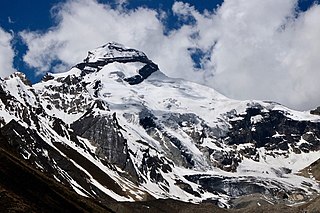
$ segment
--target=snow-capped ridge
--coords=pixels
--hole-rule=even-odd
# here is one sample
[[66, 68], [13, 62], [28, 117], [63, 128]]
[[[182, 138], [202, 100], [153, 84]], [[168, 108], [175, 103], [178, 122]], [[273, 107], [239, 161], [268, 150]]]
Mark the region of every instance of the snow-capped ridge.
[[4, 78], [4, 80], [8, 80], [16, 78], [19, 78], [25, 85], [30, 86], [32, 85], [31, 81], [27, 78], [25, 74], [21, 72], [15, 72], [13, 73], [7, 77]]

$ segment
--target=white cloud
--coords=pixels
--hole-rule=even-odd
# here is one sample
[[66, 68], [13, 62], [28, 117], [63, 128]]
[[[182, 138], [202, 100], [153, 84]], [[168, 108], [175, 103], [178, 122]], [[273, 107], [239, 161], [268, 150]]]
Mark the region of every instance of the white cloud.
[[[44, 33], [23, 31], [21, 34], [29, 49], [24, 59], [29, 65], [38, 69], [39, 74], [52, 69], [51, 63], [56, 60], [61, 60], [64, 65], [71, 66], [82, 61], [86, 56], [87, 51], [110, 41], [115, 41], [123, 44], [143, 51], [163, 69], [168, 71], [167, 73], [173, 76], [183, 76], [192, 71], [192, 61], [189, 56], [187, 49], [191, 43], [189, 37], [190, 31], [188, 25], [178, 31], [174, 31], [165, 36], [163, 32], [165, 28], [159, 18], [164, 16], [153, 10], [145, 8], [139, 8], [135, 10], [127, 10], [122, 8], [112, 9], [107, 5], [99, 4], [94, 1], [77, 0], [68, 2], [55, 8], [56, 13], [55, 18], [58, 24], [56, 26]], [[175, 71], [185, 70], [184, 74]]]
[[1, 28], [0, 29], [0, 77], [5, 77], [9, 75], [14, 72], [15, 72], [15, 69], [13, 67], [14, 49], [13, 51], [11, 44], [12, 36], [11, 34], [6, 32]]
[[201, 14], [187, 4], [175, 3], [176, 11], [186, 15], [191, 14], [198, 22], [192, 28], [200, 33], [197, 40], [200, 49], [208, 51], [215, 44], [209, 58], [202, 61], [207, 77], [205, 83], [230, 97], [238, 99], [259, 99], [276, 101], [297, 109], [309, 109], [320, 105], [320, 85], [318, 81], [320, 77], [320, 62], [319, 58], [320, 50], [320, 5], [315, 5], [303, 14], [296, 11], [297, 0], [280, 1], [276, 0], [266, 0], [262, 1], [252, 0], [225, 0], [221, 7], [216, 11], [206, 12]]
[[[53, 11], [57, 25], [53, 27], [44, 33], [23, 31], [21, 34], [29, 49], [24, 59], [29, 65], [38, 69], [39, 73], [47, 71], [61, 71], [83, 60], [86, 56], [86, 51], [110, 41], [115, 41], [143, 51], [154, 61], [159, 64], [161, 70], [170, 76], [184, 78], [211, 86], [229, 97], [240, 99], [266, 99], [280, 102], [294, 108], [307, 109], [320, 105], [320, 85], [317, 81], [320, 77], [318, 56], [320, 52], [320, 8], [317, 4], [303, 14], [296, 11], [297, 0], [227, 0], [215, 11], [205, 11], [201, 13], [188, 4], [177, 2], [173, 5], [172, 11], [184, 22], [191, 19], [196, 20], [164, 35], [165, 27], [160, 19], [167, 16], [161, 12], [145, 8], [138, 8], [134, 10], [128, 10], [121, 6], [115, 9], [95, 1], [71, 0], [66, 3], [58, 5]], [[190, 48], [196, 48], [203, 52], [205, 56], [202, 60], [202, 70], [194, 69]], [[61, 60], [62, 64], [52, 67], [52, 61]]]

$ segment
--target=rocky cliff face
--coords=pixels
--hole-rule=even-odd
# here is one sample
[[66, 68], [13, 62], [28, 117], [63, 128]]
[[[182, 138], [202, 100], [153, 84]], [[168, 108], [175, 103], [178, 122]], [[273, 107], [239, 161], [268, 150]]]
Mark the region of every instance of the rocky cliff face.
[[120, 201], [130, 201], [147, 200], [154, 198], [171, 198], [179, 200], [196, 202], [209, 201], [223, 207], [231, 207], [235, 198], [252, 194], [262, 194], [268, 202], [291, 204], [309, 199], [319, 192], [319, 184], [313, 178], [300, 176], [299, 171], [318, 159], [320, 147], [320, 116], [291, 110], [276, 103], [259, 101], [237, 101], [228, 99], [210, 88], [182, 80], [167, 77], [159, 69], [144, 53], [115, 43], [108, 44], [89, 52], [87, 58], [67, 72], [58, 74], [47, 74], [41, 82], [31, 86], [22, 73], [16, 73], [0, 82], [1, 147], [15, 153], [37, 169], [74, 190], [80, 195], [97, 199], [101, 201], [112, 199]]

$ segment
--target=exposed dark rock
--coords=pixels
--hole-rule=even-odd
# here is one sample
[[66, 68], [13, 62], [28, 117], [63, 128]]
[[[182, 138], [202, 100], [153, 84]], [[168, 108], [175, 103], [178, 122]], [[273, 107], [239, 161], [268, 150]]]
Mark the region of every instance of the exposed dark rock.
[[157, 118], [150, 112], [142, 110], [139, 114], [139, 123], [144, 129], [155, 128], [158, 126], [156, 124], [155, 121]]
[[53, 123], [53, 127], [52, 127], [59, 135], [63, 137], [67, 135], [65, 132], [66, 127], [64, 126], [64, 122], [60, 119], [56, 118], [58, 119], [54, 119]]
[[46, 73], [41, 80], [45, 82], [51, 80], [55, 79], [54, 78], [53, 76], [48, 73]]
[[[295, 148], [296, 152], [300, 152], [298, 149], [305, 151], [309, 150], [319, 150], [319, 140], [315, 138], [320, 138], [320, 127], [319, 123], [307, 121], [296, 121], [287, 117], [280, 111], [274, 111], [262, 112], [257, 109], [248, 109], [246, 115], [238, 115], [244, 119], [229, 122], [233, 125], [232, 126], [226, 139], [230, 145], [231, 144], [254, 143], [256, 148], [264, 147], [270, 150], [278, 149], [286, 151], [291, 147]], [[309, 144], [304, 143], [299, 146], [294, 145], [301, 140], [302, 137], [313, 143]], [[261, 116], [262, 120], [256, 123], [251, 122], [252, 117], [257, 115]], [[250, 154], [256, 154], [252, 150]], [[309, 133], [311, 130], [312, 134]]]
[[151, 156], [149, 152], [149, 149], [145, 149], [144, 152], [142, 161], [142, 165], [139, 169], [141, 173], [145, 175], [150, 177], [150, 180], [156, 183], [164, 183], [165, 185], [169, 185], [169, 184], [163, 177], [160, 171], [167, 173], [172, 171], [172, 168], [173, 164], [169, 162], [164, 158], [160, 158], [157, 156]]
[[310, 111], [310, 113], [316, 115], [320, 115], [320, 107], [318, 107], [315, 109]]
[[191, 194], [197, 197], [201, 197], [201, 196], [198, 192], [194, 191], [190, 185], [181, 181], [182, 180], [177, 180], [175, 184], [176, 185], [180, 187], [182, 189], [190, 194]]
[[123, 79], [126, 81], [131, 85], [133, 85], [141, 83], [144, 79], [141, 75], [137, 75], [127, 78]]
[[71, 127], [77, 135], [79, 135], [90, 140], [93, 145], [97, 146], [96, 153], [101, 159], [106, 159], [110, 164], [114, 164], [118, 166], [128, 172], [134, 177], [137, 178], [137, 175], [133, 167], [132, 163], [130, 159], [126, 140], [123, 136], [120, 130], [121, 128], [118, 124], [115, 116], [94, 117], [94, 116], [89, 114], [73, 123]]
[[216, 161], [214, 163], [216, 167], [229, 172], [236, 172], [238, 165], [241, 161], [240, 155], [238, 153], [234, 152], [229, 152], [215, 151], [217, 152], [213, 152], [210, 156]]
[[159, 70], [157, 65], [151, 62], [147, 64], [138, 71], [140, 75], [136, 75], [128, 78], [123, 79], [126, 81], [131, 85], [139, 84], [140, 83], [147, 78], [154, 72]]

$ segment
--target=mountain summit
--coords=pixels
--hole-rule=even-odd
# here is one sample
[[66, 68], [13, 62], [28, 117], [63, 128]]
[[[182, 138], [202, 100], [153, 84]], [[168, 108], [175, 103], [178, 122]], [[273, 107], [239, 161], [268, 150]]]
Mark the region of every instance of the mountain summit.
[[46, 175], [71, 188], [80, 195], [98, 200], [103, 203], [107, 200], [128, 201], [137, 201], [157, 199], [172, 199], [194, 203], [211, 202], [222, 207], [234, 207], [241, 198], [248, 195], [263, 196], [264, 203], [275, 203], [293, 204], [309, 200], [320, 191], [318, 182], [310, 176], [302, 176], [299, 172], [319, 158], [320, 142], [320, 117], [309, 113], [291, 110], [277, 103], [258, 101], [240, 101], [228, 99], [213, 89], [187, 81], [168, 77], [143, 53], [116, 43], [109, 43], [87, 53], [88, 57], [65, 73], [47, 74], [42, 81], [31, 86], [16, 73], [0, 82], [1, 147], [26, 162]]
[[130, 64], [130, 66], [126, 66], [126, 69], [122, 69], [119, 74], [120, 74], [123, 80], [127, 81], [131, 85], [140, 83], [154, 72], [159, 70], [157, 65], [147, 58], [147, 56], [143, 52], [133, 49], [129, 48], [117, 43], [113, 42], [102, 46], [94, 50], [88, 52], [88, 55], [84, 62], [75, 66], [80, 69], [85, 73], [94, 71], [98, 71], [108, 64], [112, 64], [119, 67], [119, 64]]
[[98, 48], [88, 52], [88, 57], [84, 60], [87, 64], [88, 62], [92, 63], [100, 61], [105, 61], [109, 60], [122, 59], [122, 60], [127, 59], [127, 60], [134, 59], [139, 60], [148, 61], [147, 57], [143, 52], [133, 49], [124, 46], [124, 45], [115, 42], [111, 42]]

